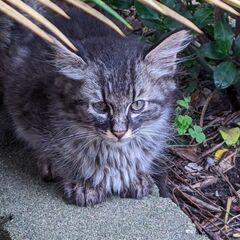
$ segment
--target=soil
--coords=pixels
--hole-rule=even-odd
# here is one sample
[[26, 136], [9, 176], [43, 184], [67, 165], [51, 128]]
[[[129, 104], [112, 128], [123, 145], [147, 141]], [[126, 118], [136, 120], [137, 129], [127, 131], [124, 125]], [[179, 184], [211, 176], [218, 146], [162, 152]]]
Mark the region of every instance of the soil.
[[[232, 102], [228, 92], [216, 90], [206, 85], [204, 87], [200, 85], [195, 92], [191, 93], [191, 104], [190, 109], [187, 114], [194, 118], [194, 122], [198, 124], [202, 122], [202, 128], [206, 136], [206, 140], [201, 144], [197, 144], [188, 137], [178, 137], [177, 142], [185, 140], [185, 144], [175, 145], [171, 146], [172, 158], [172, 164], [169, 168], [169, 174], [168, 185], [172, 195], [172, 200], [178, 204], [181, 208], [192, 220], [200, 233], [206, 233], [212, 239], [240, 239], [240, 156], [239, 152], [240, 146], [236, 144], [228, 147], [218, 131], [223, 127], [229, 129], [239, 127], [240, 119], [240, 112], [235, 102]], [[217, 161], [215, 153], [221, 149], [227, 151]], [[227, 202], [229, 206], [227, 210]]]

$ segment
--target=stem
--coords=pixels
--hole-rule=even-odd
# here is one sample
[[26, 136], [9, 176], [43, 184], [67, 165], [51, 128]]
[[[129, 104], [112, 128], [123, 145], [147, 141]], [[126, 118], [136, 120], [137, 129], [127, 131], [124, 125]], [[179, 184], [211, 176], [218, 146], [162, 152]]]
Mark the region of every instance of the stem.
[[224, 11], [221, 9], [217, 7], [214, 7], [214, 17], [215, 25], [217, 22], [221, 22], [223, 20], [224, 16]]
[[195, 45], [190, 45], [189, 48], [191, 52], [196, 54], [196, 58], [199, 63], [204, 67], [204, 71], [205, 70], [210, 74], [212, 74], [214, 70], [213, 69], [201, 55], [197, 53], [197, 47], [193, 46]]

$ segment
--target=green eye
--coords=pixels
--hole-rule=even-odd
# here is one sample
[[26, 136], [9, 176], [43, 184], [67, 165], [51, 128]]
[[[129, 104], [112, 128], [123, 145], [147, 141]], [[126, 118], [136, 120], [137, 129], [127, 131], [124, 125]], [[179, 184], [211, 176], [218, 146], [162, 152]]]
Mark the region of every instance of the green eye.
[[137, 112], [141, 111], [141, 109], [142, 111], [145, 105], [145, 101], [141, 100], [140, 100], [133, 102], [131, 105], [131, 110]]
[[97, 110], [103, 112], [107, 111], [108, 107], [106, 103], [104, 102], [100, 102], [102, 101], [94, 103], [91, 105]]

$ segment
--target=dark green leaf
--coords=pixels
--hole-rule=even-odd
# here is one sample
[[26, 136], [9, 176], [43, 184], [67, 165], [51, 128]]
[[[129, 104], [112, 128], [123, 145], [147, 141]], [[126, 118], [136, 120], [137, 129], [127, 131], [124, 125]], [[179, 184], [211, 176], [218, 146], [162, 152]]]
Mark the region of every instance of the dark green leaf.
[[215, 43], [213, 42], [209, 43], [203, 44], [199, 50], [199, 54], [204, 57], [216, 60], [220, 60], [223, 59], [228, 55], [226, 53], [220, 52], [218, 50]]
[[166, 27], [168, 29], [172, 31], [174, 31], [182, 27], [183, 25], [175, 20], [171, 18], [167, 17], [166, 16], [164, 23], [164, 24]]
[[135, 2], [135, 7], [137, 11], [138, 16], [142, 21], [144, 25], [150, 28], [158, 29], [163, 27], [162, 24], [161, 19], [158, 13], [150, 8], [147, 7], [140, 3], [136, 1]]
[[232, 84], [233, 84], [236, 77], [237, 71], [235, 64], [232, 64], [234, 63], [227, 61], [229, 62], [224, 62], [220, 64], [215, 68], [214, 73], [214, 82], [216, 86], [217, 87], [223, 89], [228, 87]]
[[194, 21], [198, 27], [202, 28], [206, 26], [212, 22], [213, 20], [213, 8], [209, 6], [205, 6], [207, 7], [197, 9], [195, 13], [194, 14], [193, 19]]
[[133, 1], [131, 0], [114, 0], [110, 1], [107, 1], [108, 4], [112, 5], [118, 9], [125, 9], [129, 8], [133, 5]]
[[234, 36], [234, 35], [230, 26], [230, 25], [222, 21], [223, 22], [220, 22], [216, 23], [214, 30], [214, 37], [216, 44], [215, 46], [217, 50], [217, 52], [221, 53], [224, 55], [228, 54], [231, 48]]

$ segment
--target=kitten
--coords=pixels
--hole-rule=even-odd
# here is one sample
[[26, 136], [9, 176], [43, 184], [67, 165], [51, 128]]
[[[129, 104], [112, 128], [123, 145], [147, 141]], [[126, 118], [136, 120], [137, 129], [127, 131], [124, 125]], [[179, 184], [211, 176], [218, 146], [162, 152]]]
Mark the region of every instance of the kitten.
[[123, 37], [96, 19], [75, 9], [71, 8], [67, 12], [71, 17], [70, 21], [57, 16], [52, 17], [51, 21], [60, 28], [79, 49], [79, 53], [73, 53], [56, 40], [55, 46], [50, 46], [37, 37], [31, 35], [21, 34], [22, 28], [17, 24], [12, 31], [12, 40], [9, 52], [8, 67], [5, 71], [4, 80], [4, 104], [17, 137], [25, 141], [35, 154], [38, 160], [38, 165], [45, 179], [57, 178], [63, 189], [65, 197], [68, 202], [81, 206], [92, 206], [105, 200], [105, 198], [113, 195], [141, 199], [149, 194], [153, 185], [152, 176], [158, 176], [161, 196], [167, 196], [165, 183], [166, 173], [165, 164], [161, 158], [164, 154], [166, 142], [171, 135], [171, 118], [176, 91], [174, 76], [178, 60], [177, 55], [189, 43], [190, 37], [187, 31], [183, 30], [173, 34], [156, 46], [152, 47], [133, 38]]

